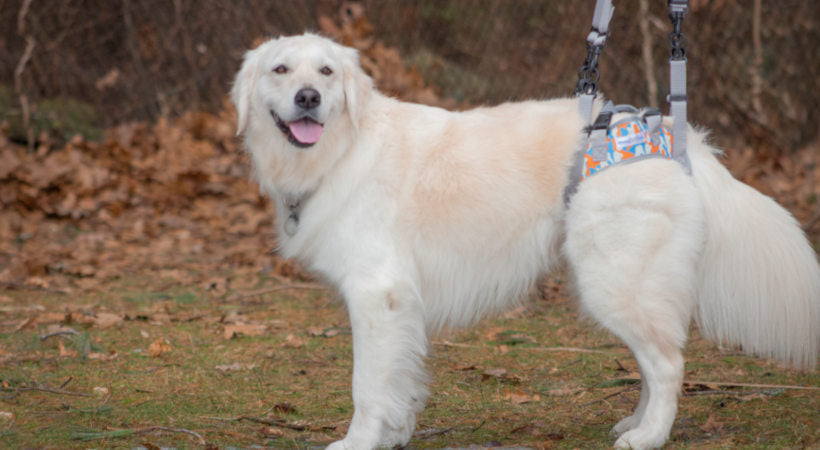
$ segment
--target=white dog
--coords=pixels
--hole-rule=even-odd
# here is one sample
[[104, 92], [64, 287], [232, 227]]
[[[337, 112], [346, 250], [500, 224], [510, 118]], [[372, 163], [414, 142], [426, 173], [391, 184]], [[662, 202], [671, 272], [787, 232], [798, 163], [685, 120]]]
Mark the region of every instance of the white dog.
[[428, 336], [443, 327], [466, 325], [487, 314], [510, 306], [563, 256], [568, 261], [578, 284], [582, 309], [625, 342], [635, 356], [642, 375], [642, 392], [635, 413], [616, 424], [617, 447], [648, 448], [663, 445], [675, 418], [684, 365], [681, 351], [693, 316], [707, 336], [718, 342], [741, 345], [744, 351], [810, 368], [815, 365], [820, 345], [820, 268], [815, 254], [793, 218], [775, 202], [732, 178], [699, 133], [689, 129], [691, 176], [675, 161], [658, 158], [612, 168], [582, 181], [568, 207], [562, 199], [574, 153], [582, 143], [584, 125], [575, 99], [523, 102], [459, 112], [397, 101], [379, 94], [359, 66], [357, 51], [312, 34], [272, 39], [247, 53], [231, 93], [238, 112], [238, 133], [243, 134], [260, 185], [275, 202], [281, 250], [335, 286], [346, 300], [353, 332], [354, 367], [352, 392], [355, 412], [345, 438], [329, 448], [364, 449], [407, 444], [427, 395], [424, 359], [428, 351]]

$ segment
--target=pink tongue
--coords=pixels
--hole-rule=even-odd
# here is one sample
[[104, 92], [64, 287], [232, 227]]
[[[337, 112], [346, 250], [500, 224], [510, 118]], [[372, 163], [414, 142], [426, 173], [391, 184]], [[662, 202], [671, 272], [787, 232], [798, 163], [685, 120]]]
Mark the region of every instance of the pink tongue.
[[321, 125], [311, 119], [303, 118], [288, 124], [290, 130], [294, 137], [300, 142], [304, 144], [315, 144], [319, 139], [322, 133], [323, 129]]

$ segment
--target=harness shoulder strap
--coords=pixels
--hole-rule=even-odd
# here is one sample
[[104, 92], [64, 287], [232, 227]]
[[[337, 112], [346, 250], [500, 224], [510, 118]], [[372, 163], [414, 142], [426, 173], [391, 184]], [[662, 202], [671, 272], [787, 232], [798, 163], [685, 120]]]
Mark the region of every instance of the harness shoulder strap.
[[688, 9], [688, 0], [669, 0], [669, 16], [673, 26], [673, 31], [669, 34], [671, 49], [669, 62], [670, 66], [670, 92], [668, 99], [670, 106], [670, 115], [674, 121], [672, 130], [674, 159], [682, 163], [691, 174], [691, 168], [688, 162], [686, 146], [687, 122], [686, 67], [685, 38], [681, 31], [681, 23]]
[[579, 79], [574, 93], [579, 97], [579, 112], [586, 126], [590, 125], [592, 121], [592, 112], [594, 101], [597, 95], [597, 84], [599, 77], [598, 66], [598, 57], [605, 44], [609, 31], [609, 24], [614, 12], [614, 7], [611, 0], [596, 0], [591, 30], [586, 39], [588, 52], [587, 56], [579, 72]]

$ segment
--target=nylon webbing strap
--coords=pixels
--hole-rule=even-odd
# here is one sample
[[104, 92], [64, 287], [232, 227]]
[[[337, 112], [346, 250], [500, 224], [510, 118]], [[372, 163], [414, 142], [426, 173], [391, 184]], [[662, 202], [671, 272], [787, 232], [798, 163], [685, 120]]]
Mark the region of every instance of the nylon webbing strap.
[[609, 23], [614, 12], [614, 7], [611, 0], [597, 0], [596, 3], [590, 32], [587, 37], [588, 54], [579, 72], [579, 80], [575, 92], [579, 99], [579, 111], [587, 127], [592, 121], [592, 109], [597, 93], [597, 83], [599, 76], [597, 65], [599, 55], [605, 44], [608, 33]]
[[686, 70], [685, 38], [681, 31], [682, 20], [688, 9], [688, 0], [669, 0], [669, 16], [674, 28], [670, 35], [671, 52], [669, 61], [670, 65], [670, 93], [668, 99], [670, 106], [670, 114], [674, 121], [672, 132], [673, 140], [673, 149], [674, 159], [681, 163], [686, 162], [683, 166], [689, 169], [686, 146], [687, 122]]
[[608, 32], [608, 26], [614, 12], [614, 6], [612, 5], [611, 0], [598, 0], [595, 7], [591, 31], [587, 38], [587, 41], [590, 45], [603, 46], [605, 42]]
[[687, 109], [686, 88], [686, 60], [670, 60], [670, 93], [669, 97], [670, 113], [674, 121], [672, 132], [673, 138], [673, 148], [674, 158], [678, 160], [686, 158]]

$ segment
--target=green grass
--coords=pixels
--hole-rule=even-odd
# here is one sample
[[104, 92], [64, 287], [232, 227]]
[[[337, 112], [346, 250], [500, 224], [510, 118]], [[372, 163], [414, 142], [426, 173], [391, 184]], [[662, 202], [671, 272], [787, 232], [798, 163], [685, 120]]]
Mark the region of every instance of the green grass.
[[[244, 297], [232, 291], [217, 296], [196, 286], [175, 286], [160, 292], [146, 280], [124, 280], [102, 292], [70, 295], [33, 291], [8, 291], [0, 295], [0, 413], [0, 435], [0, 448], [66, 448], [155, 446], [189, 448], [204, 442], [220, 448], [258, 446], [285, 448], [321, 446], [344, 436], [353, 409], [350, 397], [351, 339], [345, 311], [322, 290], [298, 289]], [[570, 300], [535, 300], [525, 309], [434, 339], [429, 365], [433, 378], [428, 406], [420, 416], [411, 449], [500, 445], [539, 448], [600, 448], [612, 445], [609, 428], [633, 409], [640, 389], [634, 360], [613, 336], [577, 318]], [[798, 448], [820, 444], [820, 391], [722, 386], [687, 386], [668, 448]], [[718, 348], [702, 340], [695, 330], [687, 350], [687, 380], [793, 386], [820, 386], [818, 373], [804, 374]], [[78, 332], [40, 339], [59, 325], [59, 314], [72, 313], [70, 322], [62, 324]], [[225, 326], [246, 323], [262, 331], [225, 337]], [[103, 312], [115, 312], [126, 319], [104, 327], [92, 317]], [[262, 278], [243, 283], [256, 289], [273, 287], [273, 280]], [[151, 355], [152, 343], [165, 343], [165, 350]]]

